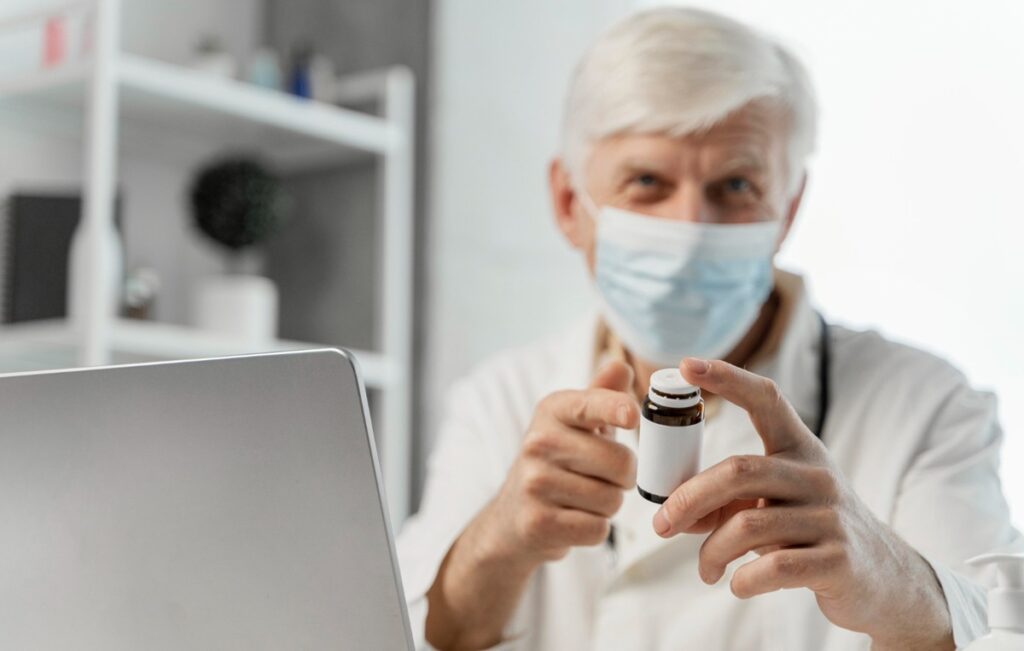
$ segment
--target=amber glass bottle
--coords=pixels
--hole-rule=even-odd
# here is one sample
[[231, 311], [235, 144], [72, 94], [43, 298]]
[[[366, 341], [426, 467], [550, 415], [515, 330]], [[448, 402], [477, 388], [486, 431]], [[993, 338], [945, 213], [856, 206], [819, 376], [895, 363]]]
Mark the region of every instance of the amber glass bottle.
[[699, 388], [688, 384], [682, 377], [678, 369], [666, 368], [652, 373], [649, 392], [642, 405], [642, 416], [639, 429], [637, 487], [642, 497], [656, 503], [663, 503], [676, 488], [699, 471], [704, 419], [704, 405]]

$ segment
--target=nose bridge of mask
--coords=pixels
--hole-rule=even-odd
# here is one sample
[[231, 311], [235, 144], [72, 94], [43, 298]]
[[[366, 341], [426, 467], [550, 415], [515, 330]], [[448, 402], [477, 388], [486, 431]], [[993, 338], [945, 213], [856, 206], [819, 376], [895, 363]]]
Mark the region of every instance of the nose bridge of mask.
[[773, 254], [782, 230], [782, 222], [778, 220], [738, 224], [720, 224], [670, 219], [652, 216], [606, 205], [599, 207], [585, 189], [581, 188], [576, 191], [584, 211], [595, 221], [598, 240], [640, 251], [698, 255], [702, 257], [727, 258], [759, 258]]
[[776, 221], [741, 224], [719, 224], [697, 223], [655, 217], [611, 207], [605, 205], [596, 216], [597, 228], [597, 238], [600, 243], [637, 252], [727, 260], [771, 257], [781, 230], [781, 222]]

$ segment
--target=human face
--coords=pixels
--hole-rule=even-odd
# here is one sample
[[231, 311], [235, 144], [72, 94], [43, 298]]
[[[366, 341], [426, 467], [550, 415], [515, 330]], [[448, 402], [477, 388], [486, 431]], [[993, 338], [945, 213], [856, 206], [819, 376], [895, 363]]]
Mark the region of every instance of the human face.
[[[783, 219], [786, 233], [799, 205], [802, 189], [787, 197], [786, 128], [779, 111], [760, 103], [751, 103], [705, 131], [681, 137], [653, 134], [626, 134], [603, 139], [594, 144], [584, 169], [586, 191], [597, 206], [608, 205], [656, 217], [705, 223], [734, 224]], [[596, 228], [593, 217], [585, 209], [567, 171], [559, 160], [552, 164], [550, 182], [557, 223], [568, 240], [585, 255], [589, 268], [593, 271]]]

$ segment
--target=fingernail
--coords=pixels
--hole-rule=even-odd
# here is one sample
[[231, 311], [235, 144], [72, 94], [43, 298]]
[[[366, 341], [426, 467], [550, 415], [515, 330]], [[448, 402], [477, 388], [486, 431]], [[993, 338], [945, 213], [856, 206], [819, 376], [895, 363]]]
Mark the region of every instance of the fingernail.
[[687, 369], [693, 373], [698, 375], [706, 373], [710, 367], [710, 363], [707, 361], [702, 359], [689, 357], [682, 360]]
[[664, 513], [663, 509], [659, 509], [654, 516], [653, 524], [655, 531], [658, 535], [665, 535], [670, 529], [670, 523]]

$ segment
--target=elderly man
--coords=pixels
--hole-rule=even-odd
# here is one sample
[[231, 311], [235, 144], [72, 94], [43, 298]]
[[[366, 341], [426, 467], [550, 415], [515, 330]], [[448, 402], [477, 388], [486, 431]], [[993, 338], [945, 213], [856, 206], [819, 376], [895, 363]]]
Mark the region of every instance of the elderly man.
[[[551, 164], [549, 179], [555, 219], [566, 240], [581, 253], [598, 289], [599, 312], [565, 333], [487, 362], [453, 389], [448, 414], [432, 456], [422, 510], [408, 524], [398, 544], [413, 625], [422, 643], [441, 649], [513, 648], [518, 649], [951, 649], [985, 633], [984, 587], [963, 561], [984, 551], [1020, 549], [1022, 539], [1010, 524], [997, 473], [1000, 434], [993, 397], [971, 390], [962, 375], [940, 359], [869, 333], [828, 325], [812, 310], [801, 279], [771, 266], [800, 206], [815, 129], [814, 97], [800, 65], [782, 47], [739, 23], [705, 12], [665, 8], [635, 15], [598, 39], [579, 65], [568, 93], [562, 155]], [[637, 400], [646, 394], [652, 370], [678, 365], [685, 379], [703, 389], [708, 408], [700, 474], [680, 486], [659, 508], [635, 491]]]

